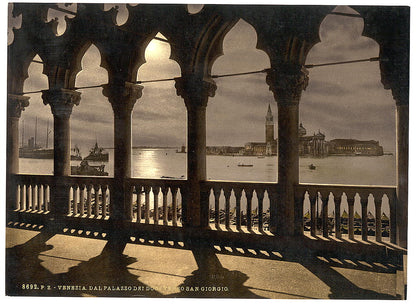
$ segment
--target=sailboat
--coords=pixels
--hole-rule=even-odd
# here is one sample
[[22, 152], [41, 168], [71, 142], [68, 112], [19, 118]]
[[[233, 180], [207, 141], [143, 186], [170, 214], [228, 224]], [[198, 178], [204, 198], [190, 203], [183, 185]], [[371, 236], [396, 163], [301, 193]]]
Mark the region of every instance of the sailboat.
[[[46, 141], [46, 148], [43, 148], [37, 144], [37, 118], [36, 116], [35, 129], [35, 136], [29, 138], [27, 146], [22, 145], [19, 149], [19, 158], [44, 159], [54, 159], [54, 149], [48, 149], [48, 138], [51, 131], [49, 129], [49, 121], [47, 122]], [[24, 139], [24, 123], [23, 121], [22, 138], [22, 144]]]

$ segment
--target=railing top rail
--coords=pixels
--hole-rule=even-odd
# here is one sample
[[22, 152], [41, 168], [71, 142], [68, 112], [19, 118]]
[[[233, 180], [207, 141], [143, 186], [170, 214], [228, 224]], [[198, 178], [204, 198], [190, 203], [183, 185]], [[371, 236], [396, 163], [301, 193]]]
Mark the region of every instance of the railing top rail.
[[111, 185], [113, 183], [114, 179], [115, 178], [110, 177], [90, 176], [71, 176], [67, 177], [63, 177], [65, 178], [63, 180], [69, 184], [97, 184], [102, 185], [107, 184]]
[[208, 181], [203, 181], [201, 184], [206, 187], [225, 187], [234, 188], [232, 187], [239, 188], [272, 188], [270, 187], [276, 188], [279, 184], [275, 182], [261, 182], [239, 181], [226, 181], [210, 180]]
[[380, 185], [359, 185], [339, 184], [309, 184], [299, 183], [301, 184], [297, 185], [298, 187], [303, 188], [315, 187], [324, 188], [341, 188], [368, 189], [396, 189], [396, 186]]
[[46, 175], [40, 174], [42, 175], [24, 174], [16, 174], [12, 175], [15, 180], [22, 183], [47, 183], [49, 184], [53, 182], [54, 180], [54, 176], [52, 175]]
[[139, 184], [150, 186], [161, 186], [159, 187], [166, 186], [184, 186], [188, 183], [186, 179], [168, 179], [160, 178], [162, 179], [144, 178], [129, 178], [127, 179], [126, 180], [127, 184], [132, 185], [141, 185]]

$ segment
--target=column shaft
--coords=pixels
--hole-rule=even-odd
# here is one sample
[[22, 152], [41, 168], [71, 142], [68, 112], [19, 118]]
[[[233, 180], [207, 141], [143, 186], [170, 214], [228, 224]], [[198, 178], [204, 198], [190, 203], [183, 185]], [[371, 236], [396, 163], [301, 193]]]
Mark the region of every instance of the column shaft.
[[110, 218], [117, 223], [127, 220], [131, 220], [132, 216], [130, 191], [130, 187], [126, 185], [126, 179], [131, 177], [131, 161], [132, 133], [131, 118], [134, 105], [141, 96], [143, 87], [132, 83], [126, 82], [122, 84], [111, 84], [104, 86], [103, 93], [109, 100], [112, 106], [114, 114], [114, 179], [111, 191], [111, 198], [112, 210]]
[[17, 187], [16, 183], [13, 179], [13, 175], [19, 173], [19, 121], [21, 116], [21, 112], [29, 105], [29, 97], [9, 94], [7, 102], [7, 153], [6, 160], [7, 158], [6, 169], [6, 207], [8, 212], [10, 212], [16, 208], [16, 203]]
[[[51, 212], [53, 217], [58, 219], [67, 214], [69, 199], [70, 186], [68, 184], [66, 178], [71, 175], [70, 158], [71, 139], [70, 138], [70, 116], [74, 105], [78, 105], [80, 101], [80, 93], [72, 90], [61, 89], [44, 90], [42, 96], [44, 104], [49, 104], [53, 113], [54, 121], [54, 183], [51, 187]], [[59, 223], [54, 226], [58, 227]]]
[[299, 117], [299, 102], [302, 90], [306, 88], [308, 80], [307, 72], [299, 65], [284, 63], [273, 64], [274, 68], [268, 71], [266, 80], [269, 85], [271, 90], [278, 105], [278, 167], [279, 201], [271, 206], [277, 206], [276, 215], [270, 218], [278, 222], [270, 224], [277, 227], [271, 227], [271, 232], [285, 236], [291, 236], [299, 234], [300, 225], [295, 225], [295, 223], [302, 223], [294, 217], [304, 213], [294, 211], [301, 210], [301, 206], [295, 206], [295, 188], [299, 183], [299, 141], [298, 137]]
[[409, 157], [409, 127], [408, 129], [409, 121], [409, 108], [408, 104], [397, 104], [396, 109], [396, 128], [397, 156], [396, 160], [397, 178], [397, 196], [396, 211], [397, 233], [396, 231], [397, 244], [407, 249], [407, 239], [408, 217], [408, 169], [409, 165], [408, 161]]
[[209, 217], [208, 198], [210, 194], [206, 191], [201, 190], [201, 182], [206, 180], [206, 108], [209, 97], [214, 97], [216, 86], [212, 80], [205, 80], [198, 76], [192, 75], [188, 75], [175, 79], [175, 85], [178, 95], [184, 98], [184, 101], [187, 108], [188, 127], [187, 138], [187, 179], [188, 183], [186, 197], [186, 208], [183, 207], [183, 221], [185, 226], [192, 227], [208, 227]]

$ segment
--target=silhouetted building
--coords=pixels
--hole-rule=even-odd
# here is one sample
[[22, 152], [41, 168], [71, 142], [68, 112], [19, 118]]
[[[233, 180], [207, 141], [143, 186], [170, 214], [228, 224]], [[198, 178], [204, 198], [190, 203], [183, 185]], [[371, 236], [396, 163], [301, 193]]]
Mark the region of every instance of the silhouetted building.
[[379, 145], [379, 142], [373, 140], [367, 141], [363, 141], [352, 139], [335, 139], [330, 141], [329, 142], [329, 154], [334, 155], [355, 155], [374, 156], [378, 156], [383, 155], [383, 147]]

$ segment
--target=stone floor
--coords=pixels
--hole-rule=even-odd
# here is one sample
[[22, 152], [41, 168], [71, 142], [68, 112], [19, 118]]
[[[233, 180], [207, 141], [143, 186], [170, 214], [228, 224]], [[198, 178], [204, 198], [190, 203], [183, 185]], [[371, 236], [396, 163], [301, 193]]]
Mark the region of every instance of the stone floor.
[[86, 238], [75, 236], [50, 233], [25, 229], [6, 228], [6, 290], [8, 295], [39, 296], [107, 296], [174, 297], [259, 298], [290, 299], [400, 299], [404, 292], [402, 283], [403, 277], [403, 268], [389, 263], [368, 263], [361, 261], [351, 261], [320, 257], [283, 257], [276, 252], [230, 250], [228, 254], [213, 247], [186, 248], [176, 244], [174, 248], [169, 245], [157, 246], [158, 242], [145, 242], [137, 244], [127, 244], [111, 240]]

